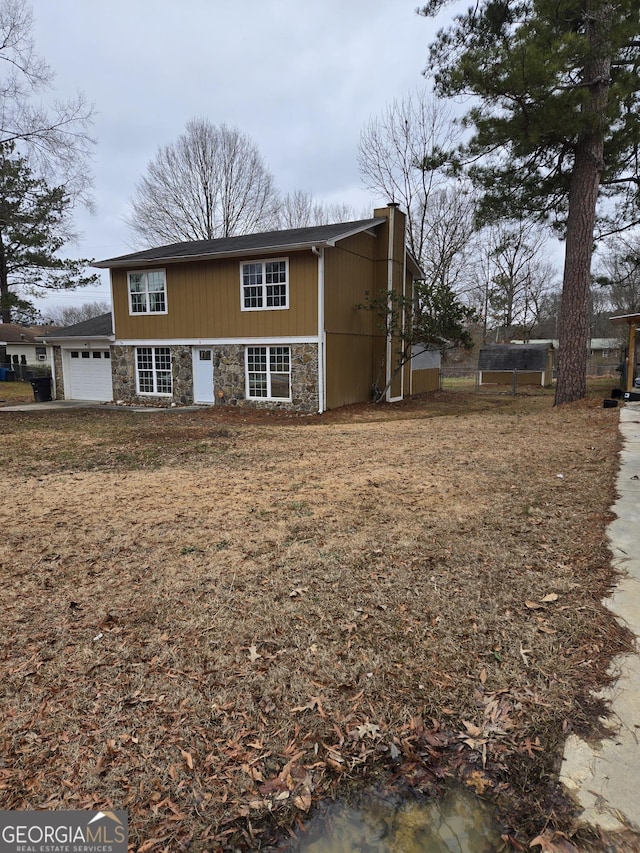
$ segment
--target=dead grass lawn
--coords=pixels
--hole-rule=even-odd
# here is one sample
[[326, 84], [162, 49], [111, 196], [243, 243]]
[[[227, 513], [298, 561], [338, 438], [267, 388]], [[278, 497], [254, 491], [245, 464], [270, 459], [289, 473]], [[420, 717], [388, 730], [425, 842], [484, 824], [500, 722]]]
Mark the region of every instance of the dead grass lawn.
[[127, 808], [132, 849], [143, 851], [257, 848], [320, 799], [389, 770], [431, 794], [451, 775], [496, 798], [521, 844], [547, 825], [569, 831], [572, 817], [555, 784], [564, 736], [572, 730], [588, 735], [601, 708], [589, 690], [604, 683], [609, 660], [628, 640], [599, 602], [614, 583], [604, 533], [614, 492], [618, 444], [617, 411], [602, 408], [602, 397], [555, 410], [547, 394], [515, 398], [442, 393], [394, 407], [358, 406], [319, 418], [226, 411], [136, 413], [94, 410], [0, 414], [3, 625], [0, 636], [0, 717], [4, 747], [0, 765], [0, 808]]

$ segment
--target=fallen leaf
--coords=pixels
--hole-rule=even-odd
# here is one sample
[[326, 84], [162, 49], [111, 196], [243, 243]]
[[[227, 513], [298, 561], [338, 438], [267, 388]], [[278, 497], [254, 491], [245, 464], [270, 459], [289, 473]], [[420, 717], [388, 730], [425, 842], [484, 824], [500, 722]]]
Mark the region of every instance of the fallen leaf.
[[181, 749], [181, 754], [189, 769], [192, 770], [193, 768], [193, 759], [190, 753], [186, 751]]
[[551, 626], [543, 625], [539, 625], [538, 628], [541, 632], [548, 634], [556, 634], [557, 632], [555, 629], [550, 627]]
[[485, 685], [487, 678], [487, 673], [485, 668], [483, 667], [480, 673], [480, 682]]
[[290, 599], [291, 598], [295, 598], [301, 596], [303, 593], [308, 592], [308, 587], [297, 587], [292, 590], [289, 594]]
[[358, 726], [351, 732], [349, 734], [356, 737], [361, 740], [368, 736], [372, 738], [380, 737], [380, 726], [373, 724], [367, 722], [367, 723]]
[[310, 697], [309, 702], [305, 705], [292, 708], [290, 712], [295, 713], [302, 712], [308, 710], [313, 711], [317, 710], [318, 714], [322, 717], [324, 717], [325, 713], [322, 707], [321, 701], [320, 697], [314, 696], [316, 697]]
[[559, 599], [559, 595], [555, 593], [549, 593], [539, 600], [544, 603], [554, 602], [558, 600]]
[[463, 724], [467, 731], [465, 736], [470, 735], [473, 737], [479, 737], [483, 734], [483, 730], [474, 724], [468, 721], [462, 720]]
[[465, 781], [466, 785], [474, 789], [476, 794], [483, 795], [488, 787], [491, 787], [491, 782], [483, 773], [477, 770], [474, 770]]
[[257, 651], [257, 647], [255, 645], [251, 645], [248, 649], [251, 663], [255, 663], [259, 659], [262, 657]]
[[540, 609], [544, 606], [540, 603], [535, 601], [530, 600], [526, 600], [525, 602], [525, 606], [529, 609], [534, 609], [532, 610]]
[[295, 797], [293, 801], [295, 806], [299, 809], [306, 812], [310, 809], [312, 800], [310, 791], [306, 787], [300, 794]]
[[565, 838], [567, 837], [560, 833], [552, 833], [547, 830], [530, 842], [530, 847], [537, 845], [542, 848], [541, 853], [579, 853], [578, 849]]

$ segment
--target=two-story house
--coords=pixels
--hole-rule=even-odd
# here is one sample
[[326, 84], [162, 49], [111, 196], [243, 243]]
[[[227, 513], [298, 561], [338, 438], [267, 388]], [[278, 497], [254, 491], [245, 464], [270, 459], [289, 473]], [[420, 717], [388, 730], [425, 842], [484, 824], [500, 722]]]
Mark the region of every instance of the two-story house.
[[362, 309], [368, 294], [393, 291], [410, 297], [421, 270], [405, 245], [405, 216], [394, 204], [375, 211], [372, 219], [203, 241], [178, 243], [116, 257], [95, 265], [110, 270], [113, 311], [113, 328], [103, 330], [103, 340], [68, 329], [58, 333], [56, 396], [70, 396], [71, 387], [85, 386], [77, 372], [104, 371], [107, 353], [112, 385], [102, 390], [100, 399], [160, 405], [203, 403], [266, 406], [306, 412], [320, 412], [350, 403], [371, 400], [373, 385], [383, 388], [390, 382], [385, 398], [391, 401], [439, 387], [439, 357], [426, 352], [397, 371], [399, 342], [386, 335], [375, 312]]

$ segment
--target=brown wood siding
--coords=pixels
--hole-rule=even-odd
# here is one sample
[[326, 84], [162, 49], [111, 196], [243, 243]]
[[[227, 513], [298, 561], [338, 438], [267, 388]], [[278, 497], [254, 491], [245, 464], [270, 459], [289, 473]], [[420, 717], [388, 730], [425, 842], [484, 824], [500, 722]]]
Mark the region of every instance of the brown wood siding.
[[[430, 368], [426, 369], [416, 370], [412, 371], [411, 380], [412, 384], [411, 389], [411, 394], [420, 394], [439, 390], [440, 384], [440, 370], [437, 368]], [[408, 386], [404, 386], [406, 391]]]
[[[162, 340], [187, 339], [283, 337], [294, 336], [312, 337], [317, 335], [318, 328], [317, 297], [317, 258], [309, 251], [289, 254], [289, 309], [241, 311], [240, 259], [193, 262], [155, 266], [166, 270], [167, 303], [168, 313], [163, 315], [129, 315], [126, 269], [112, 269], [113, 297], [116, 337], [121, 340], [156, 339]], [[132, 266], [131, 271], [146, 268]]]
[[[372, 371], [372, 354], [375, 350], [376, 339], [368, 336], [343, 334], [327, 334], [326, 345], [327, 364], [326, 401], [326, 408], [331, 409], [353, 403], [370, 401], [373, 396], [372, 389], [376, 376]], [[384, 337], [377, 337], [378, 349], [382, 351], [384, 344]], [[384, 385], [384, 371], [380, 380]]]
[[363, 232], [342, 241], [334, 248], [330, 247], [325, 250], [325, 328], [327, 333], [344, 332], [359, 334], [371, 334], [374, 327], [372, 312], [356, 308], [357, 304], [366, 304], [366, 291], [372, 292], [376, 262], [377, 242], [375, 238]]
[[[482, 384], [511, 385], [513, 384], [514, 375], [513, 371], [482, 371]], [[517, 371], [517, 385], [542, 385], [543, 373], [540, 371]]]
[[367, 291], [373, 294], [377, 286], [377, 270], [382, 264], [378, 259], [379, 239], [364, 233], [342, 240], [337, 247], [325, 249], [325, 327], [327, 335], [326, 358], [326, 407], [331, 408], [372, 399], [372, 387], [377, 375], [380, 358], [384, 353], [384, 336], [380, 334], [374, 313], [356, 306], [367, 304]]

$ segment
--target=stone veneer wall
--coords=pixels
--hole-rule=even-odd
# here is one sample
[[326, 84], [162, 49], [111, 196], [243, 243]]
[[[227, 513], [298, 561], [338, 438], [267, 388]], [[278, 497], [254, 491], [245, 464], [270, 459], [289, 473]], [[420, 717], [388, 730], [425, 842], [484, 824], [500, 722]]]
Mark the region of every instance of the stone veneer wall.
[[304, 412], [317, 412], [319, 404], [318, 389], [318, 349], [317, 344], [291, 344], [291, 401], [283, 401], [246, 399], [245, 364], [245, 345], [229, 345], [213, 347], [215, 391], [216, 404], [229, 404], [271, 409], [276, 408]]
[[67, 399], [65, 397], [64, 381], [62, 363], [62, 350], [60, 346], [53, 346], [53, 358], [55, 381], [54, 399], [61, 400]]
[[178, 405], [188, 405], [193, 404], [192, 351], [190, 346], [170, 346], [172, 369], [172, 379], [173, 393], [171, 397], [147, 395], [138, 395], [136, 391], [135, 347], [129, 346], [111, 346], [112, 381], [113, 385], [113, 397], [115, 401], [145, 405], [165, 406]]
[[[260, 408], [275, 408], [306, 412], [316, 412], [319, 406], [318, 389], [318, 348], [316, 344], [291, 344], [292, 401], [250, 400], [245, 399], [245, 345], [212, 346], [216, 403], [249, 406]], [[193, 381], [192, 348], [188, 346], [171, 346], [173, 382], [173, 394], [171, 398], [136, 395], [135, 358], [134, 346], [111, 346], [111, 358], [114, 400], [129, 403], [164, 406], [177, 405], [191, 405], [193, 401]]]

